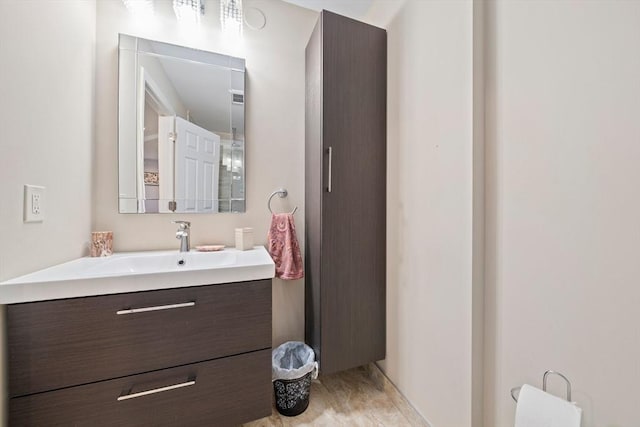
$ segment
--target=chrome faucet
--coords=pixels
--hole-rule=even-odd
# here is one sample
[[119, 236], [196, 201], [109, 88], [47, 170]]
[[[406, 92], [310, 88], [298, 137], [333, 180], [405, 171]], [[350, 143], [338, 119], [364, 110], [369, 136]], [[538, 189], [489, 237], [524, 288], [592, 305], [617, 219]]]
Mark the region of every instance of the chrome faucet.
[[171, 223], [178, 224], [179, 228], [176, 234], [176, 239], [180, 239], [180, 247], [179, 252], [190, 252], [190, 228], [191, 222], [186, 221], [175, 220]]

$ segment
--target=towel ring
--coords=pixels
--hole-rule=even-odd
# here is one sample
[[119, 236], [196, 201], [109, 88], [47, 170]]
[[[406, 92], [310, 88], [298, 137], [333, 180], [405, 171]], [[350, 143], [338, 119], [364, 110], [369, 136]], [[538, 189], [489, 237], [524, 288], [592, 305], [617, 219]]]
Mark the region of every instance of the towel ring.
[[[288, 192], [285, 188], [281, 188], [271, 193], [271, 194], [268, 199], [268, 210], [273, 214], [274, 214], [273, 210], [271, 208], [271, 201], [274, 196], [277, 195], [281, 198], [287, 197], [288, 196]], [[298, 209], [297, 205], [290, 213], [291, 214], [295, 214], [295, 213]]]

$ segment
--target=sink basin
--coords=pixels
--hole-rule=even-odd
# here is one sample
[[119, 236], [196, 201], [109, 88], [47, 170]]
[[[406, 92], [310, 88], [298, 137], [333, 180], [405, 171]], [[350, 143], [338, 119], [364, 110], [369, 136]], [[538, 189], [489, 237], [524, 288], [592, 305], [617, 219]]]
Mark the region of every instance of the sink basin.
[[121, 275], [158, 273], [162, 272], [185, 271], [204, 269], [215, 269], [236, 264], [238, 260], [238, 251], [231, 252], [227, 251], [202, 253], [198, 252], [180, 253], [174, 251], [168, 252], [121, 253], [107, 258], [86, 258], [82, 269], [78, 269], [77, 274], [91, 277]]
[[264, 247], [258, 246], [245, 252], [229, 248], [219, 252], [196, 252], [180, 253], [176, 251], [158, 251], [119, 253], [103, 258], [81, 258], [0, 283], [0, 304], [5, 304], [139, 291], [246, 281], [273, 278], [275, 273], [274, 263]]

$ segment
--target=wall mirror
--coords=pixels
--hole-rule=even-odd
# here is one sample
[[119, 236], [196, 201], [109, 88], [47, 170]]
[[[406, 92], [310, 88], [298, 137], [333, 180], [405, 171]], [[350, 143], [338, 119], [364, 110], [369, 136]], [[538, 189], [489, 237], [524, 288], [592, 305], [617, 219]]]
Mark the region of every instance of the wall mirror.
[[119, 213], [209, 213], [245, 211], [245, 139], [244, 135], [245, 97], [245, 59], [153, 41], [121, 34], [119, 41]]

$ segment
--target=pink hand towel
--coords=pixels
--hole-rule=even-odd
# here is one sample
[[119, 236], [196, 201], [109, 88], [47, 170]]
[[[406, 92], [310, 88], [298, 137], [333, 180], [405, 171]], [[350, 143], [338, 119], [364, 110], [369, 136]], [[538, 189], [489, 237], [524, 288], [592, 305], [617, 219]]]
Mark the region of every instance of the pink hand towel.
[[299, 244], [297, 239], [294, 221], [293, 214], [289, 213], [272, 214], [272, 220], [268, 236], [268, 250], [275, 264], [276, 273], [276, 277], [286, 280], [294, 280], [304, 277], [303, 264]]

